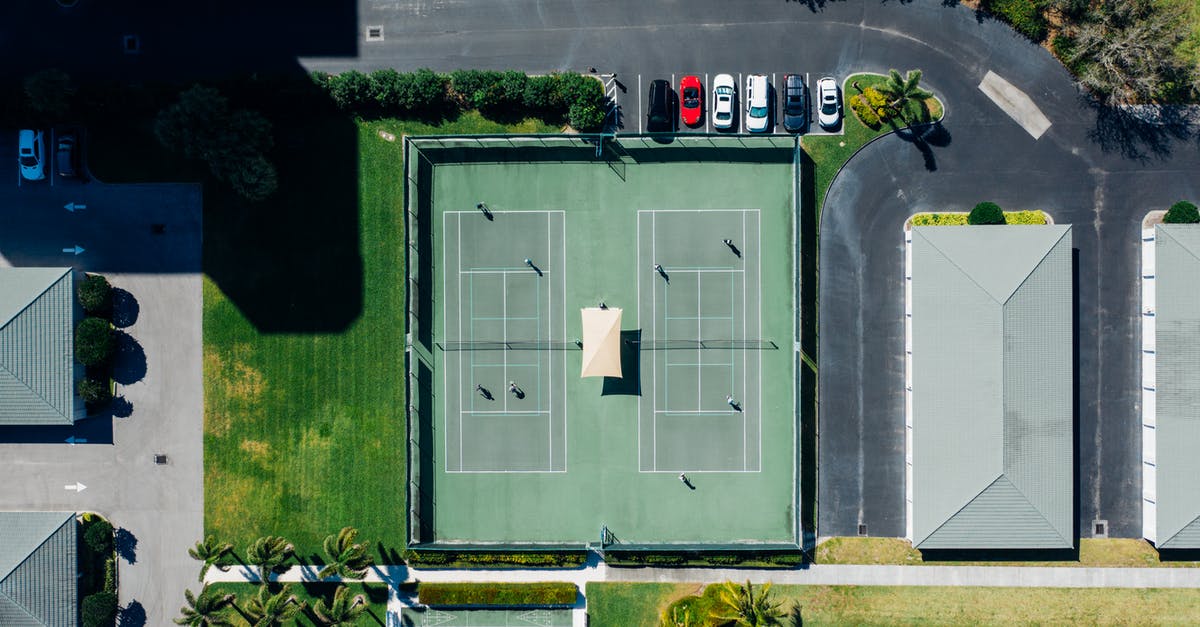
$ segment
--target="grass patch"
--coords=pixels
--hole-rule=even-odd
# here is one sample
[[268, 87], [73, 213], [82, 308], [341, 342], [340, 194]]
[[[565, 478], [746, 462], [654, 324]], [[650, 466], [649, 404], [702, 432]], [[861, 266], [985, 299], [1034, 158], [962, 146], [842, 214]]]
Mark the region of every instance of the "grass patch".
[[1162, 561], [1157, 551], [1146, 541], [1139, 539], [1081, 539], [1077, 560], [1039, 561], [956, 561], [947, 560], [924, 561], [920, 552], [912, 547], [909, 541], [897, 538], [870, 538], [838, 537], [827, 540], [817, 547], [814, 560], [818, 564], [956, 565], [985, 566], [1110, 567], [1199, 567], [1200, 561]]
[[575, 604], [578, 592], [575, 584], [567, 582], [540, 582], [535, 583], [421, 583], [418, 587], [418, 598], [420, 603], [431, 606], [568, 606]]
[[[557, 131], [533, 120], [504, 126], [471, 112], [439, 125], [392, 120], [353, 123], [336, 114], [276, 122], [276, 136], [302, 135], [302, 150], [278, 150], [272, 155], [280, 168], [280, 192], [263, 206], [244, 208], [219, 189], [211, 198], [206, 187], [204, 249], [205, 508], [205, 531], [234, 544], [239, 554], [257, 536], [276, 533], [294, 542], [302, 561], [321, 561], [320, 540], [346, 525], [356, 526], [375, 547], [397, 552], [405, 547], [405, 401], [403, 397], [404, 279], [402, 135]], [[254, 251], [253, 241], [273, 238], [293, 243], [269, 257]], [[388, 142], [379, 133], [392, 134], [397, 140]], [[327, 191], [322, 185], [352, 189]]]
[[[348, 583], [353, 594], [364, 594], [367, 602], [367, 610], [355, 624], [363, 626], [374, 626], [385, 625], [387, 618], [387, 609], [388, 589], [386, 584]], [[311, 610], [314, 603], [319, 599], [324, 599], [328, 605], [331, 601], [338, 584], [324, 583], [292, 583], [291, 592], [307, 604], [307, 608], [294, 624], [300, 627], [320, 627], [324, 624], [316, 619]], [[218, 594], [236, 594], [234, 605], [238, 608], [242, 607], [258, 592], [258, 585], [250, 583], [218, 583], [209, 587]], [[251, 624], [234, 608], [230, 608], [227, 617], [235, 627], [247, 627]], [[271, 591], [279, 591], [280, 584], [272, 584]], [[180, 604], [185, 600], [180, 594]]]
[[591, 627], [609, 627], [648, 626], [658, 625], [662, 613], [671, 602], [684, 596], [701, 593], [703, 585], [692, 584], [640, 583], [588, 583], [586, 587], [588, 622]]
[[913, 564], [922, 562], [920, 552], [912, 548], [911, 543], [906, 540], [893, 538], [834, 537], [816, 546], [814, 562], [818, 564]]

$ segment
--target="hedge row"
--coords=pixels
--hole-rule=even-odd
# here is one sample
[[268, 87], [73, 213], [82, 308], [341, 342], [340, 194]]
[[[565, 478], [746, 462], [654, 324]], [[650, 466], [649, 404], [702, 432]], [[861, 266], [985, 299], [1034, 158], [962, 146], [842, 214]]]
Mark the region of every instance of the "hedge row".
[[560, 552], [528, 553], [514, 552], [492, 553], [469, 551], [435, 551], [407, 550], [404, 555], [405, 562], [409, 565], [415, 567], [454, 568], [491, 568], [502, 567], [522, 568], [535, 567], [558, 568], [572, 568], [582, 566], [586, 561], [586, 552]]
[[1008, 23], [1016, 30], [1035, 42], [1041, 42], [1047, 36], [1048, 24], [1042, 12], [1042, 5], [1035, 0], [983, 0], [981, 8]]
[[443, 117], [465, 109], [477, 109], [487, 117], [503, 119], [538, 117], [548, 120], [568, 121], [572, 127], [582, 131], [599, 130], [607, 111], [607, 99], [601, 82], [574, 72], [558, 73], [542, 76], [529, 76], [518, 71], [459, 70], [443, 75], [425, 68], [405, 74], [390, 68], [366, 74], [353, 70], [334, 75], [322, 72], [312, 73], [313, 82], [326, 91], [339, 109], [359, 115], [393, 115], [405, 117]]
[[804, 556], [801, 552], [774, 553], [749, 551], [741, 552], [705, 552], [691, 551], [669, 552], [653, 552], [631, 551], [616, 552], [610, 549], [605, 555], [605, 562], [612, 566], [730, 566], [764, 568], [790, 568], [807, 563]]
[[[920, 213], [912, 216], [912, 226], [954, 226], [967, 225], [968, 213]], [[1045, 215], [1040, 211], [1004, 211], [1005, 223], [1009, 225], [1046, 225]]]
[[544, 582], [525, 584], [485, 583], [421, 583], [418, 587], [419, 603], [430, 606], [568, 606], [576, 603], [577, 589], [574, 584], [565, 582]]

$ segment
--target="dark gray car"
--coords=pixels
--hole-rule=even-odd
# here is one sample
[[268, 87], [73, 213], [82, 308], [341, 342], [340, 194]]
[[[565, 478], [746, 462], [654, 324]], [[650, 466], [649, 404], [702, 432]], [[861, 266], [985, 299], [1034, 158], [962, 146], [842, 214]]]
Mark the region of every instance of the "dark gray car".
[[786, 74], [784, 88], [784, 109], [783, 124], [785, 129], [790, 132], [803, 132], [808, 126], [808, 105], [807, 88], [804, 82], [804, 76], [797, 74]]

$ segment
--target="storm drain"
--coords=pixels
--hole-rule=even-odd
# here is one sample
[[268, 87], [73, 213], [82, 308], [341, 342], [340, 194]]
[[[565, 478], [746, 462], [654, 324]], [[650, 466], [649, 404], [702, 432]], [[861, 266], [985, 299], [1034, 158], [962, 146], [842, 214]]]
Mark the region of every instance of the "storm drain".
[[1093, 537], [1102, 538], [1106, 538], [1108, 535], [1107, 521], [1103, 520], [1096, 520], [1093, 524]]
[[384, 41], [384, 31], [383, 26], [368, 26], [366, 29], [366, 34], [365, 38], [367, 42]]
[[159, 465], [166, 465], [168, 462], [168, 458], [166, 454], [156, 453], [153, 457], [154, 464]]

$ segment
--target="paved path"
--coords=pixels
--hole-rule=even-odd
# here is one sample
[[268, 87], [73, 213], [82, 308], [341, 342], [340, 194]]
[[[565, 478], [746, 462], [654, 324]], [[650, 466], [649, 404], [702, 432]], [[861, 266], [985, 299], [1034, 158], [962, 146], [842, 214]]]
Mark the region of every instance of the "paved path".
[[[1012, 567], [996, 566], [931, 566], [816, 565], [801, 569], [783, 570], [682, 568], [616, 568], [592, 561], [585, 568], [565, 570], [449, 570], [417, 569], [404, 566], [383, 566], [371, 570], [365, 580], [393, 585], [417, 582], [491, 582], [520, 583], [558, 581], [574, 583], [582, 592], [588, 582], [632, 582], [693, 583], [749, 580], [756, 583], [769, 581], [778, 584], [906, 586], [1060, 587], [1101, 588], [1200, 588], [1200, 568], [1169, 568]], [[257, 581], [257, 573], [252, 569], [236, 567], [226, 572], [211, 569], [207, 577], [208, 582]], [[274, 578], [279, 581], [316, 581], [316, 568], [295, 566]]]

